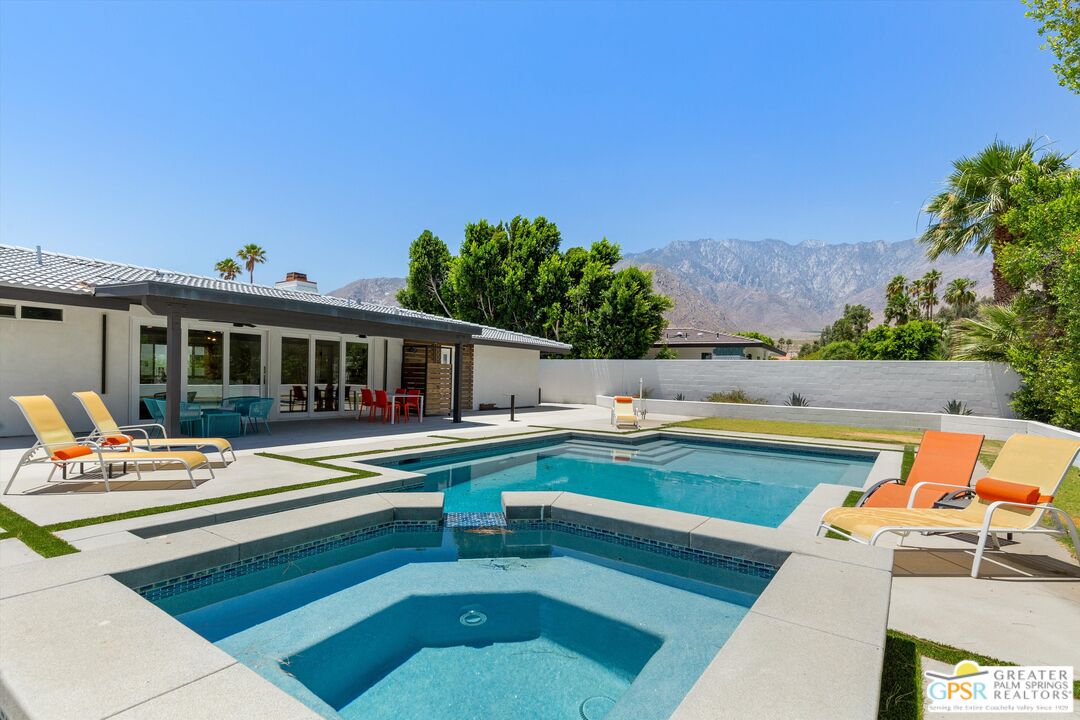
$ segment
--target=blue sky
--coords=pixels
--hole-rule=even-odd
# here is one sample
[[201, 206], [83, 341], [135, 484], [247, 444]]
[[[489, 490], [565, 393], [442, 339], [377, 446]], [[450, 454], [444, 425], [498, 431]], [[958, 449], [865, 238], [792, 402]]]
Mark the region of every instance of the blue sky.
[[1019, 2], [394, 4], [24, 3], [0, 3], [0, 236], [6, 242], [196, 272], [211, 272], [214, 263], [248, 241], [264, 245], [272, 261], [255, 276], [268, 282], [291, 270], [306, 271], [326, 291], [357, 277], [404, 274], [408, 243], [426, 226], [456, 248], [466, 221], [541, 214], [559, 223], [566, 247], [606, 236], [630, 251], [704, 237], [893, 241], [915, 236], [921, 203], [937, 188], [955, 156], [976, 151], [996, 136], [1012, 141], [1045, 134], [1064, 151], [1080, 150], [1080, 99], [1057, 85], [1034, 25]]

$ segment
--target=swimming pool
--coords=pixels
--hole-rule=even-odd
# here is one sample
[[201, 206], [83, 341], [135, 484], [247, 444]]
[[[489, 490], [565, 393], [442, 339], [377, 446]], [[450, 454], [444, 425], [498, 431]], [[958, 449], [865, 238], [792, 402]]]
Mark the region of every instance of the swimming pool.
[[872, 454], [824, 450], [794, 449], [782, 446], [710, 441], [684, 437], [667, 436], [635, 443], [584, 438], [550, 438], [472, 450], [442, 452], [437, 455], [373, 463], [426, 475], [423, 486], [414, 489], [444, 492], [446, 512], [496, 512], [500, 510], [502, 491], [559, 490], [772, 527], [778, 526], [818, 484], [826, 483], [862, 487], [875, 460]]
[[491, 531], [377, 531], [369, 538], [247, 565], [247, 570], [222, 569], [163, 588], [145, 590], [144, 596], [327, 719], [487, 718], [647, 720], [668, 717], [726, 641], [770, 579], [773, 568], [733, 569], [727, 559], [698, 551], [666, 552], [652, 546], [619, 545], [549, 523], [518, 530]]

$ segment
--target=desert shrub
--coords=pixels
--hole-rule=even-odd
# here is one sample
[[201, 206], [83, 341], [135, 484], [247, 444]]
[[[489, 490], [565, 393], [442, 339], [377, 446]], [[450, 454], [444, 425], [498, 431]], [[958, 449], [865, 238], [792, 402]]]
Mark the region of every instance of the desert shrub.
[[715, 392], [706, 397], [706, 401], [710, 402], [727, 403], [758, 404], [765, 404], [766, 400], [759, 398], [751, 398], [742, 388], [737, 388], [733, 390], [722, 392]]

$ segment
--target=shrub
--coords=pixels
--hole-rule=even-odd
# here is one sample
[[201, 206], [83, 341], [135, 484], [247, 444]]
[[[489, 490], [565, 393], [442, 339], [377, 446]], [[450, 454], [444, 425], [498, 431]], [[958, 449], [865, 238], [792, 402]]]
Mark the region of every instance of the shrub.
[[706, 397], [706, 401], [710, 402], [725, 403], [760, 404], [765, 404], [766, 400], [759, 398], [751, 398], [742, 388], [737, 388], [733, 390], [724, 392], [715, 392]]
[[678, 358], [677, 352], [664, 343], [657, 352], [655, 359], [664, 360], [670, 360]]
[[961, 415], [971, 415], [972, 411], [962, 401], [955, 399], [948, 401], [941, 411], [946, 414]]
[[817, 352], [814, 359], [827, 360], [853, 360], [857, 358], [857, 347], [855, 343], [851, 341], [845, 340], [830, 343]]
[[673, 400], [678, 401], [684, 401], [685, 399], [685, 394], [681, 392], [678, 392], [680, 393], [676, 393], [673, 397]]
[[857, 347], [857, 355], [858, 359], [879, 360], [926, 360], [940, 357], [943, 334], [941, 326], [935, 322], [915, 320], [895, 327], [880, 325], [867, 332], [859, 341]]
[[796, 407], [808, 407], [810, 404], [808, 400], [800, 394], [796, 392], [792, 392], [788, 399], [786, 401], [784, 405]]

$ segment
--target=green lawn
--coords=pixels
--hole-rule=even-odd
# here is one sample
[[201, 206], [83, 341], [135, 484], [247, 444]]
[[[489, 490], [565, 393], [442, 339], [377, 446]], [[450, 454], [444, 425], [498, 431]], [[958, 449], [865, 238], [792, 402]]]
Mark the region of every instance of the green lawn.
[[739, 432], [781, 435], [838, 440], [898, 444], [916, 444], [920, 441], [922, 433], [917, 431], [897, 430], [881, 428], [864, 428], [833, 424], [729, 418], [702, 418], [678, 423], [674, 425], [691, 428]]

